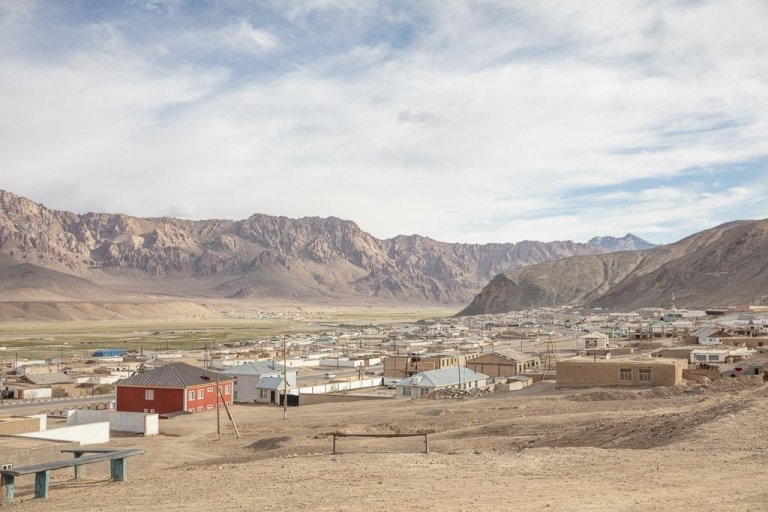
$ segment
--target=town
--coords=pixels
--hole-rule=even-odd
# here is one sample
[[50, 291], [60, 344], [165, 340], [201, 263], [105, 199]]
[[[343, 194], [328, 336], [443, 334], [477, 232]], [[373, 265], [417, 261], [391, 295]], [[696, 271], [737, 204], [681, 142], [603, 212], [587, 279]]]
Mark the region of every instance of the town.
[[[764, 353], [768, 339], [768, 308], [761, 306], [705, 310], [678, 309], [673, 307], [620, 312], [570, 307], [547, 308], [496, 315], [430, 318], [414, 322], [352, 324], [307, 318], [308, 331], [185, 348], [157, 347], [150, 350], [132, 343], [111, 343], [79, 355], [43, 359], [21, 358], [4, 348], [3, 366], [0, 435], [24, 438], [26, 443], [6, 442], [0, 455], [5, 476], [20, 466], [45, 464], [56, 450], [66, 449], [89, 453], [88, 445], [102, 446], [128, 435], [134, 448], [170, 429], [182, 416], [215, 415], [219, 440], [224, 430], [240, 435], [237, 419], [269, 409], [291, 416], [321, 404], [337, 408], [353, 402], [379, 403], [390, 400], [429, 404], [442, 400], [459, 401], [522, 395], [580, 394], [597, 390], [673, 390], [682, 393], [723, 382], [730, 388], [762, 386], [768, 360]], [[35, 486], [34, 497], [48, 497], [47, 476], [43, 486]], [[15, 500], [13, 484], [4, 486], [5, 500]]]

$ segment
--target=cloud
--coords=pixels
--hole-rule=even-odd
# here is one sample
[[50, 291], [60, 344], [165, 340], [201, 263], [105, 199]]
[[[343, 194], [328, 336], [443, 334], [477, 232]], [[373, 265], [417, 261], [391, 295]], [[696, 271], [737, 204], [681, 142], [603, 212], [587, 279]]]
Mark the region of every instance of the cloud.
[[[763, 64], [768, 38], [760, 23], [767, 13], [765, 2], [742, 0], [736, 10], [730, 2], [617, 2], [598, 7], [589, 2], [442, 2], [417, 3], [343, 2], [222, 2], [198, 11], [183, 3], [148, 2], [133, 13], [63, 15], [48, 4], [27, 19], [25, 32], [0, 32], [0, 111], [2, 186], [59, 208], [118, 210], [134, 214], [242, 218], [256, 212], [293, 216], [334, 215], [352, 219], [379, 237], [415, 232], [448, 241], [484, 242], [529, 239], [587, 239], [595, 235], [634, 233], [664, 242], [729, 219], [768, 215], [760, 200], [768, 173], [768, 68]], [[72, 194], [56, 194], [65, 185]]]
[[213, 30], [205, 40], [210, 43], [217, 46], [244, 53], [258, 55], [269, 52], [275, 49], [279, 46], [279, 41], [274, 35], [265, 30], [255, 28], [250, 22], [244, 19], [238, 19], [217, 30]]

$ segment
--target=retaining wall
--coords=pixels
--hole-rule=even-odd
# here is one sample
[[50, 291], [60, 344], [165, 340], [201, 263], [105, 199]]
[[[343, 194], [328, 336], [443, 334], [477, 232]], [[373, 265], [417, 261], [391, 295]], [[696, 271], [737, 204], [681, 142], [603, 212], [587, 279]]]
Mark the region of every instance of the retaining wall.
[[134, 412], [125, 412], [94, 410], [74, 410], [67, 416], [67, 425], [81, 425], [107, 421], [110, 425], [110, 430], [122, 432], [139, 433], [145, 436], [153, 436], [159, 434], [159, 414], [153, 414]]
[[97, 444], [106, 443], [110, 441], [110, 426], [109, 422], [100, 422], [81, 425], [71, 426], [47, 430], [42, 432], [34, 432], [17, 435], [21, 437], [60, 441], [70, 441], [79, 442], [80, 445]]

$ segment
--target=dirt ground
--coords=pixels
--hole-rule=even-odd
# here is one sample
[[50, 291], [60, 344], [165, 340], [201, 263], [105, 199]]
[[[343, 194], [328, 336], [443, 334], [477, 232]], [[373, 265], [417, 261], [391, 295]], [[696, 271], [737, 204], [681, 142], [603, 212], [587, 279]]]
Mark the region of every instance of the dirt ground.
[[[112, 483], [107, 480], [107, 463], [91, 465], [85, 481], [73, 481], [69, 473], [55, 474], [47, 502], [33, 500], [33, 476], [17, 480], [18, 510], [34, 511], [263, 510], [375, 511], [394, 510], [600, 510], [645, 511], [651, 509], [685, 511], [763, 510], [768, 504], [768, 399], [768, 388], [758, 379], [745, 378], [700, 385], [644, 391], [597, 390], [495, 395], [468, 400], [388, 400], [327, 404], [288, 409], [288, 420], [282, 420], [282, 409], [268, 406], [235, 406], [232, 410], [243, 437], [238, 440], [228, 424], [222, 440], [217, 440], [215, 411], [161, 421], [161, 435], [154, 438], [116, 437], [110, 445], [145, 448], [147, 454], [128, 460], [128, 482]], [[339, 438], [337, 455], [331, 455], [331, 431], [354, 433], [401, 433], [430, 431], [430, 454], [423, 454], [423, 438]]]

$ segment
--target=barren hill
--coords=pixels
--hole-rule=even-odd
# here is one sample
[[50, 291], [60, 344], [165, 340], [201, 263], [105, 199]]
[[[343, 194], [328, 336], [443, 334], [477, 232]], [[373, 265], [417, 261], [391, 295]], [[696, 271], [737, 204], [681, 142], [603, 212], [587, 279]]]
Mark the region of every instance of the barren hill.
[[[159, 293], [173, 296], [309, 298], [373, 297], [403, 301], [455, 304], [468, 302], [494, 274], [523, 266], [571, 256], [606, 252], [600, 247], [566, 241], [476, 245], [443, 243], [415, 235], [382, 240], [369, 235], [352, 222], [332, 217], [291, 219], [257, 214], [243, 220], [209, 220], [193, 221], [170, 218], [140, 218], [119, 214], [95, 213], [78, 214], [53, 210], [22, 197], [0, 190], [0, 252], [18, 263], [35, 264], [35, 272], [57, 271], [48, 277], [62, 284], [54, 290], [63, 297], [79, 297], [108, 292]], [[9, 301], [19, 281], [7, 281], [1, 296]], [[44, 280], [27, 280], [23, 285], [31, 294], [34, 282], [45, 288]]]
[[574, 257], [535, 265], [497, 275], [460, 315], [499, 313], [524, 308], [570, 304], [584, 304], [598, 307], [631, 308], [659, 306], [670, 301], [673, 292], [682, 304], [691, 307], [701, 307], [751, 303], [754, 297], [768, 294], [768, 220], [731, 222], [693, 235], [676, 243], [647, 250]]

